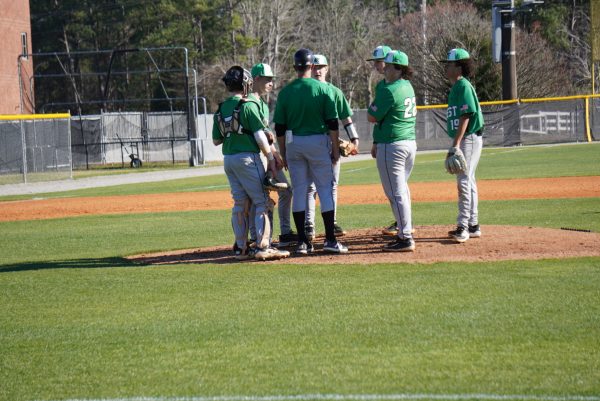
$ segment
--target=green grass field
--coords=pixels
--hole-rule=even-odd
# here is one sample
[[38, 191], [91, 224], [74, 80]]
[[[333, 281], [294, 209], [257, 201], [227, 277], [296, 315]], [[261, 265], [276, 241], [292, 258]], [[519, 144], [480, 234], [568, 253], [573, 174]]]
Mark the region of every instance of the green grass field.
[[[360, 265], [262, 265], [256, 262], [215, 265], [134, 266], [123, 255], [230, 243], [229, 211], [199, 211], [85, 217], [0, 223], [0, 401], [96, 400], [149, 401], [466, 400], [600, 401], [600, 258], [474, 263], [402, 264]], [[589, 175], [600, 175], [600, 145], [586, 145], [486, 150], [479, 169], [480, 179]], [[600, 198], [551, 200], [487, 201], [479, 205], [483, 224], [586, 228], [600, 233]], [[72, 192], [48, 196], [77, 196], [156, 193], [209, 190], [225, 181], [222, 176]], [[340, 206], [339, 219], [346, 228], [384, 226], [392, 216], [386, 205]], [[413, 204], [415, 224], [452, 224], [457, 210], [453, 202]], [[453, 179], [441, 170], [441, 153], [419, 155], [413, 181], [432, 181]], [[376, 183], [378, 178], [372, 161], [344, 164], [342, 179], [347, 184]]]

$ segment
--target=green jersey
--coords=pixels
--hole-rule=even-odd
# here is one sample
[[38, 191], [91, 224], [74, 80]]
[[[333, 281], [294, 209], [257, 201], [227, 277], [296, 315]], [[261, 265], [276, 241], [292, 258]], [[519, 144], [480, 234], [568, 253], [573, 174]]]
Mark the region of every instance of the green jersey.
[[339, 120], [343, 120], [354, 115], [350, 107], [348, 102], [343, 93], [339, 88], [328, 82], [325, 82], [326, 85], [328, 85], [332, 93]]
[[262, 120], [265, 127], [269, 127], [269, 109], [268, 105], [259, 95], [255, 93], [248, 94], [248, 98], [257, 102], [259, 110], [259, 114]]
[[377, 120], [377, 127], [373, 133], [373, 139], [374, 143], [390, 143], [402, 140], [415, 140], [416, 136], [415, 132], [416, 118], [417, 113], [415, 93], [409, 80], [400, 79], [390, 83], [386, 83], [378, 84], [375, 99], [368, 109], [368, 113]]
[[304, 136], [327, 133], [328, 131], [325, 121], [332, 119], [337, 119], [337, 113], [332, 93], [329, 86], [312, 78], [298, 78], [290, 83], [281, 90], [278, 97], [273, 121], [277, 124], [285, 125], [287, 129], [292, 131], [294, 135]]
[[483, 116], [477, 95], [472, 85], [467, 79], [463, 77], [456, 82], [451, 88], [448, 99], [447, 120], [447, 133], [452, 139], [456, 136], [461, 115], [470, 115], [469, 123], [465, 135], [480, 132], [484, 124]]
[[[259, 147], [253, 135], [254, 132], [266, 128], [261, 116], [260, 105], [255, 98], [251, 98], [250, 101], [245, 102], [240, 105], [240, 109], [239, 118], [241, 127], [239, 132], [232, 132], [224, 133], [224, 139], [219, 130], [217, 113], [214, 117], [212, 135], [213, 139], [223, 139], [223, 146], [222, 151], [224, 155], [231, 155], [244, 152], [248, 152], [259, 153]], [[238, 95], [227, 98], [220, 106], [220, 113], [225, 118], [232, 116], [234, 111], [241, 99], [241, 95]]]

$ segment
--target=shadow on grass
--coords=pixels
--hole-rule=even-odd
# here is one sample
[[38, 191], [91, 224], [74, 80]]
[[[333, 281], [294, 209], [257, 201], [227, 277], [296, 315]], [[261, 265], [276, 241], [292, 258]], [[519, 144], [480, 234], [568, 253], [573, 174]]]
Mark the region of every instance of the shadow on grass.
[[131, 261], [124, 258], [114, 257], [110, 257], [108, 258], [98, 258], [80, 259], [66, 260], [50, 261], [28, 262], [0, 265], [0, 273], [53, 269], [67, 269], [76, 268], [80, 269], [99, 268], [130, 267], [137, 266], [137, 265]]
[[226, 247], [222, 246], [212, 248], [187, 250], [170, 253], [132, 256], [128, 258], [131, 263], [137, 265], [154, 265], [177, 264], [230, 264], [239, 262], [234, 257], [230, 246]]

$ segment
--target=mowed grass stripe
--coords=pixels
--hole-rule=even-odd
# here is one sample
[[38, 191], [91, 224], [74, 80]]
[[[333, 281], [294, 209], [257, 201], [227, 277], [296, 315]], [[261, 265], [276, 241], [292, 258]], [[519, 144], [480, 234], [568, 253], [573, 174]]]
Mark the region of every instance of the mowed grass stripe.
[[122, 398], [100, 399], [72, 399], [64, 401], [313, 401], [387, 401], [404, 400], [409, 401], [428, 400], [451, 401], [568, 401], [600, 401], [600, 396], [590, 396], [568, 395], [559, 396], [545, 395], [514, 395], [492, 394], [301, 394], [297, 395], [244, 396], [218, 396], [160, 397], [144, 397]]

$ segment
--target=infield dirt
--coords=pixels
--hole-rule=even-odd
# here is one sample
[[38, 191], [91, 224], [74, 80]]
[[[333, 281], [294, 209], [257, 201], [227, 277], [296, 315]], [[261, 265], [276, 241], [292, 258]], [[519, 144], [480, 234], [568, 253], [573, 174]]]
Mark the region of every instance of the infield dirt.
[[[426, 263], [445, 261], [459, 261], [470, 262], [483, 261], [600, 256], [600, 234], [534, 227], [496, 226], [483, 225], [483, 238], [472, 239], [463, 244], [454, 243], [446, 234], [453, 226], [416, 226], [416, 251], [412, 253], [391, 253], [382, 251], [382, 246], [392, 238], [382, 236], [380, 229], [373, 228], [350, 231], [341, 241], [350, 248], [349, 254], [339, 255], [324, 254], [322, 250], [322, 237], [315, 241], [316, 252], [306, 257], [290, 257], [282, 262], [293, 264], [321, 264]], [[9, 221], [60, 218], [86, 215], [119, 214], [228, 209], [233, 205], [229, 191], [213, 191], [120, 196], [65, 198], [2, 202], [0, 206], [0, 221]], [[600, 197], [600, 176], [500, 180], [482, 180], [478, 182], [480, 200], [543, 199]], [[130, 260], [143, 264], [214, 263], [235, 263], [230, 245], [129, 256]], [[456, 200], [456, 187], [453, 181], [410, 183], [412, 202], [444, 202]], [[380, 184], [367, 185], [339, 186], [339, 204], [386, 204], [387, 200]]]
[[[120, 214], [183, 211], [200, 210], [224, 210], [232, 207], [230, 191], [212, 191], [210, 192], [194, 192], [112, 196], [42, 199], [0, 202], [0, 221], [12, 221], [71, 217], [85, 215]], [[478, 180], [480, 200], [541, 199], [600, 197], [600, 176], [578, 177], [540, 178], [505, 180]], [[441, 182], [424, 182], [410, 183], [412, 202], [439, 202], [456, 200], [456, 184], [452, 180]], [[386, 204], [387, 200], [380, 184], [339, 186], [338, 202], [343, 205], [362, 204]]]

